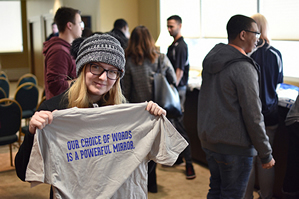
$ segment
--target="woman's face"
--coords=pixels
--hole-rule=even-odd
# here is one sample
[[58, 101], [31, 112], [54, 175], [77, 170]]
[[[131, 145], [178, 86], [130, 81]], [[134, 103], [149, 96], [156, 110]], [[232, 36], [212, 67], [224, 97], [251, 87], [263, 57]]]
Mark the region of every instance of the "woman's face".
[[111, 65], [105, 63], [99, 62], [93, 62], [86, 65], [85, 76], [85, 81], [90, 99], [94, 102], [98, 101], [101, 99], [102, 95], [108, 92], [113, 86], [116, 81], [119, 77], [120, 75], [119, 70], [115, 67]]

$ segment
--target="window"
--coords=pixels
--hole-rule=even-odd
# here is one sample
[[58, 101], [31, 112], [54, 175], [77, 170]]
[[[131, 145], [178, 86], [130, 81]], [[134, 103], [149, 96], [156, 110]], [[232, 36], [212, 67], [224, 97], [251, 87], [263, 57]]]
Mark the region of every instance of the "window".
[[160, 28], [161, 32], [157, 43], [160, 47], [161, 53], [166, 53], [168, 47], [173, 40], [168, 34], [166, 25], [168, 16], [176, 14], [182, 17], [183, 24], [182, 27], [182, 33], [189, 48], [189, 58], [191, 68], [201, 70], [202, 66], [202, 60], [215, 44], [222, 42], [227, 44], [226, 24], [230, 17], [236, 14], [241, 14], [249, 16], [259, 12], [267, 18], [269, 25], [269, 37], [272, 39], [271, 44], [281, 52], [284, 66], [284, 76], [295, 77], [299, 77], [299, 72], [295, 69], [298, 67], [299, 59], [298, 53], [299, 45], [299, 24], [296, 19], [299, 19], [299, 11], [298, 13], [299, 4], [299, 0], [287, 0], [283, 1], [279, 0], [198, 0], [188, 0], [188, 3], [181, 0], [160, 0]]
[[269, 28], [270, 28], [269, 34], [270, 38], [277, 40], [299, 40], [299, 22], [298, 24], [299, 14], [298, 10], [299, 6], [299, 1], [297, 0], [283, 0], [285, 1], [277, 0], [260, 0], [260, 13], [264, 15], [266, 17], [269, 24]]
[[2, 29], [2, 31], [0, 31], [0, 53], [18, 52], [22, 52], [23, 50], [22, 31], [21, 10], [21, 5], [20, 1], [0, 1], [0, 26]]
[[226, 27], [227, 22], [233, 15], [237, 14], [241, 14], [249, 16], [257, 12], [257, 0], [224, 0], [226, 1], [220, 0], [201, 0], [202, 4], [202, 32], [203, 30], [202, 37], [205, 38], [227, 38]]

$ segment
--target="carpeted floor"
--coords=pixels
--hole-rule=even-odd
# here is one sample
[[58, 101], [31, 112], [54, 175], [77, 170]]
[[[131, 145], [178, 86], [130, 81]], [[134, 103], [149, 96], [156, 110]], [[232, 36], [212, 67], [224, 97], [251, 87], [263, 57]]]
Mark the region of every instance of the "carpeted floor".
[[[206, 167], [196, 163], [194, 163], [194, 167], [197, 177], [192, 180], [187, 180], [185, 177], [185, 167], [181, 166], [171, 167], [163, 167], [160, 165], [157, 166], [157, 171], [158, 193], [149, 193], [148, 196], [149, 199], [184, 199], [205, 198], [209, 188], [208, 184], [209, 182], [209, 172]], [[45, 199], [49, 198], [49, 193], [50, 185], [42, 184], [32, 188], [30, 188], [30, 184], [26, 182], [22, 182], [17, 176], [14, 167], [10, 166], [9, 150], [8, 146], [0, 146], [0, 199]], [[254, 192], [254, 198], [258, 198], [257, 194]], [[17, 150], [15, 147], [13, 158]]]
[[[157, 166], [157, 173], [158, 193], [149, 193], [148, 196], [149, 199], [200, 199], [205, 198], [208, 192], [209, 186], [209, 179], [210, 175], [209, 171], [206, 167], [199, 164], [194, 163], [194, 167], [197, 177], [192, 180], [187, 180], [185, 177], [185, 167], [180, 166], [174, 167], [163, 167], [160, 165]], [[32, 188], [30, 188], [30, 184], [26, 182], [22, 182], [17, 176], [14, 167], [10, 166], [9, 148], [7, 144], [6, 146], [0, 146], [0, 199], [48, 199], [49, 195], [50, 185], [42, 184]], [[15, 91], [16, 82], [11, 82], [11, 88], [10, 93], [12, 98]], [[14, 148], [14, 152], [13, 159], [18, 149]], [[256, 191], [254, 194], [254, 199], [258, 198]], [[40, 94], [42, 93], [42, 89], [40, 87]]]
[[[193, 180], [187, 180], [185, 177], [185, 167], [180, 166], [176, 167], [169, 167], [165, 168], [158, 164], [157, 171], [158, 193], [149, 193], [149, 199], [178, 199], [184, 198], [188, 199], [195, 198], [205, 198], [208, 190], [209, 173], [207, 168], [203, 167], [198, 164], [194, 164], [195, 169], [197, 177]], [[0, 198], [3, 199], [15, 199], [20, 198], [24, 199], [43, 198], [48, 198], [50, 186], [45, 184], [42, 184], [32, 188], [30, 188], [30, 184], [26, 182], [22, 182], [17, 176], [13, 167], [10, 166], [9, 150], [8, 146], [1, 146], [0, 149]], [[14, 149], [14, 154], [16, 153], [17, 149]]]

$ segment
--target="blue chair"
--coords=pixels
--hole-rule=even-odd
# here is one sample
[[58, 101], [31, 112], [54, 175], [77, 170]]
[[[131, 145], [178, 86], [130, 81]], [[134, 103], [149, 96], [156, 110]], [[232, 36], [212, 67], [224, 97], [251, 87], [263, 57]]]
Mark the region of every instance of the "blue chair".
[[0, 71], [0, 77], [4, 77], [4, 78], [8, 79], [8, 78], [5, 72], [4, 71]]
[[22, 109], [22, 118], [25, 119], [26, 123], [27, 126], [28, 124], [30, 119], [35, 112], [36, 110], [37, 104], [38, 106], [39, 91], [36, 85], [30, 82], [28, 82], [20, 85], [16, 90], [14, 99], [19, 103]]
[[[29, 134], [30, 133], [29, 130], [29, 125], [26, 125], [21, 127], [22, 131], [19, 137], [20, 138], [22, 134]], [[46, 98], [44, 95], [43, 97], [39, 103], [38, 104], [36, 109], [38, 109], [41, 104], [46, 100]]]
[[[21, 128], [22, 112], [21, 107], [18, 102], [12, 99], [4, 98], [5, 99], [0, 99], [0, 146], [5, 145], [9, 145], [10, 151], [10, 156], [11, 166], [13, 166], [12, 149], [12, 147], [14, 143], [19, 141], [17, 134], [18, 132], [21, 133]], [[17, 146], [19, 147], [20, 145], [20, 141]]]
[[0, 86], [5, 92], [8, 99], [9, 97], [10, 84], [8, 80], [9, 79], [7, 79], [4, 77], [0, 77]]
[[37, 85], [38, 81], [37, 83], [37, 79], [36, 76], [30, 73], [27, 73], [20, 77], [17, 83], [17, 87], [18, 87], [22, 84], [25, 83], [30, 82], [36, 85]]
[[0, 99], [7, 98], [6, 93], [0, 86]]

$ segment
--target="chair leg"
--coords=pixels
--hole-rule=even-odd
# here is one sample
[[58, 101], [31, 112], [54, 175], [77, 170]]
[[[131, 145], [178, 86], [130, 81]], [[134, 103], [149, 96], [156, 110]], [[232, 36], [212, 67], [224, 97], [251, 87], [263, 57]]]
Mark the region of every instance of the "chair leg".
[[11, 165], [13, 168], [13, 164], [12, 151], [12, 144], [9, 144], [10, 152], [10, 157]]
[[21, 130], [21, 127], [19, 131], [18, 142], [18, 147], [20, 147], [22, 143], [22, 136], [26, 136], [25, 135]]
[[25, 121], [25, 125], [29, 125], [30, 119], [31, 118], [26, 118]]

